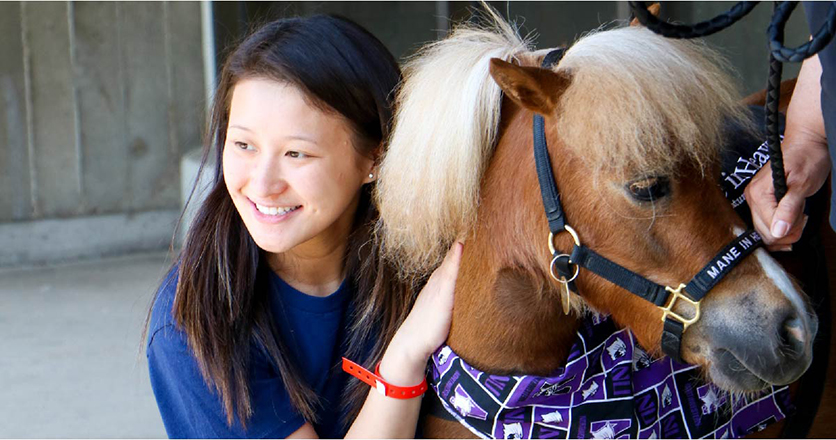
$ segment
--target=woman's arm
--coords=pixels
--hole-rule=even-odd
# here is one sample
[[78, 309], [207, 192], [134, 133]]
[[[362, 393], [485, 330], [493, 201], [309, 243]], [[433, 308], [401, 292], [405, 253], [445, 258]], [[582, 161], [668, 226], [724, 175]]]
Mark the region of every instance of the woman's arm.
[[[412, 386], [420, 384], [424, 380], [426, 367], [430, 356], [447, 339], [452, 315], [453, 296], [463, 244], [457, 242], [448, 253], [440, 267], [434, 272], [418, 297], [412, 310], [393, 338], [384, 355], [380, 365], [380, 375], [388, 382], [397, 386]], [[418, 397], [410, 399], [397, 399], [384, 396], [376, 392], [370, 392], [358, 416], [347, 433], [346, 438], [414, 438], [422, 399]]]
[[782, 147], [788, 191], [780, 203], [776, 203], [770, 166], [766, 165], [755, 176], [745, 190], [746, 199], [750, 207], [755, 227], [771, 250], [788, 250], [800, 237], [806, 221], [803, 211], [806, 198], [817, 192], [823, 185], [831, 169], [831, 163], [828, 151], [821, 106], [821, 83], [822, 67], [817, 55], [803, 62], [787, 113], [787, 123]]

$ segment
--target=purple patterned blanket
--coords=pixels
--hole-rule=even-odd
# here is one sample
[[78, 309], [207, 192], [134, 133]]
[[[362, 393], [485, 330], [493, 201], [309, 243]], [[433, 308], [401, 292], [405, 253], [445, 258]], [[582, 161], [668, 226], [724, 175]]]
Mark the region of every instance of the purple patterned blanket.
[[792, 408], [787, 387], [772, 388], [752, 397], [735, 397], [702, 380], [696, 366], [677, 363], [668, 358], [654, 359], [639, 347], [629, 330], [619, 330], [609, 318], [594, 315], [586, 319], [578, 332], [566, 365], [549, 377], [523, 376], [497, 376], [478, 371], [459, 358], [448, 346], [441, 347], [432, 357], [432, 387], [448, 412], [475, 434], [484, 438], [738, 438], [762, 429], [767, 425], [784, 418]]

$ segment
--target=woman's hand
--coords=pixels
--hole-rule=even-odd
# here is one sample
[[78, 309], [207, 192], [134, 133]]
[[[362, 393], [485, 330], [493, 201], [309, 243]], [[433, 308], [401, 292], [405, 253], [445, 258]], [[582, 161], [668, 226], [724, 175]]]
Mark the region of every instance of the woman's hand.
[[[430, 356], [447, 338], [452, 318], [453, 297], [463, 245], [458, 242], [453, 245], [441, 265], [436, 269], [419, 295], [410, 313], [391, 341], [380, 364], [380, 374], [385, 381], [393, 385], [407, 387], [420, 384], [424, 380], [426, 366]], [[398, 399], [384, 396], [374, 391], [370, 391], [362, 409], [345, 438], [414, 438], [422, 398]]]
[[380, 374], [386, 381], [398, 386], [411, 386], [420, 383], [423, 378], [428, 359], [447, 338], [451, 322], [455, 285], [462, 253], [463, 244], [457, 241], [448, 252], [443, 262], [433, 273], [417, 298], [412, 310], [393, 338], [384, 356], [380, 366]]

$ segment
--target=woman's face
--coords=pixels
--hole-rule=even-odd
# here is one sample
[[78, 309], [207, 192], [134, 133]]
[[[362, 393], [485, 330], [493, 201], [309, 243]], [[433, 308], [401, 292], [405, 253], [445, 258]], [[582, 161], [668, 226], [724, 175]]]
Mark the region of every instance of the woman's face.
[[282, 253], [292, 250], [313, 252], [337, 245], [339, 240], [345, 241], [352, 224], [362, 185], [370, 181], [369, 175], [373, 170], [373, 159], [361, 156], [355, 149], [349, 123], [339, 115], [324, 112], [306, 102], [303, 92], [291, 85], [266, 79], [253, 78], [243, 80], [236, 84], [232, 96], [227, 135], [223, 153], [223, 173], [228, 191], [245, 225], [258, 246], [271, 253]]

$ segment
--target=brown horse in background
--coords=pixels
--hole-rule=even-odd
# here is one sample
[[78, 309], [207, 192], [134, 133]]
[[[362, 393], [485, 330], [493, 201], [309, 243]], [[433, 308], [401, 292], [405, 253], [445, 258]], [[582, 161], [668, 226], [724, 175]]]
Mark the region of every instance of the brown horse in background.
[[[630, 329], [643, 348], [659, 356], [662, 314], [657, 307], [582, 269], [576, 283], [580, 297], [571, 295], [573, 314], [563, 315], [560, 285], [549, 276], [548, 232], [532, 152], [531, 120], [535, 112], [544, 116], [552, 166], [566, 214], [584, 244], [617, 263], [657, 283], [674, 287], [685, 282], [746, 227], [717, 186], [721, 122], [727, 118], [745, 125], [747, 116], [714, 53], [698, 43], [668, 40], [642, 28], [625, 28], [591, 34], [571, 46], [560, 63], [550, 70], [539, 67], [545, 52], [532, 52], [511, 27], [497, 18], [493, 29], [462, 27], [445, 39], [427, 46], [405, 66], [405, 81], [398, 94], [395, 128], [382, 164], [377, 193], [385, 252], [409, 275], [429, 273], [455, 238], [466, 238], [457, 285], [453, 321], [447, 344], [473, 367], [496, 374], [549, 374], [564, 364], [583, 312], [588, 309], [609, 314], [620, 325]], [[759, 249], [732, 271], [702, 302], [702, 318], [683, 335], [682, 356], [689, 363], [701, 366], [706, 377], [724, 390], [744, 393], [795, 381], [809, 366], [817, 321], [799, 287], [764, 249]], [[460, 425], [428, 416], [423, 433], [436, 437], [468, 437], [472, 434]], [[568, 233], [556, 236], [555, 247], [566, 252], [573, 246]]]

